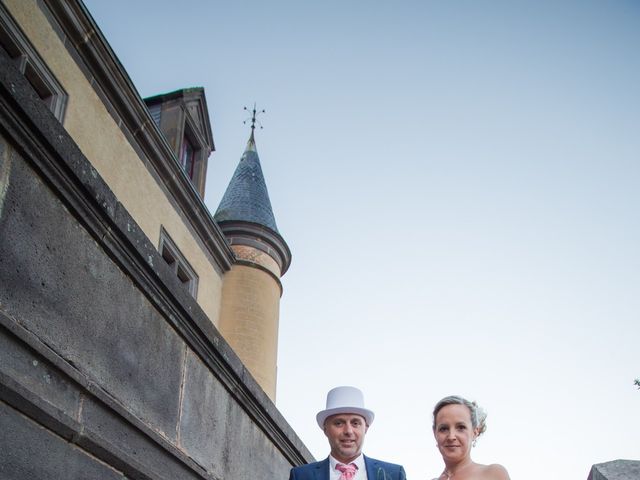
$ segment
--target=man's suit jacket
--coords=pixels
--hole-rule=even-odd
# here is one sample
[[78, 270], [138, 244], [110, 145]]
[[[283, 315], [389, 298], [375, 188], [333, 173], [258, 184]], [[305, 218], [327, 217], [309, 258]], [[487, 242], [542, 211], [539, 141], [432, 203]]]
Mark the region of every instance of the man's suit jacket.
[[[374, 459], [364, 456], [365, 465], [367, 474], [367, 480], [406, 480], [406, 475], [402, 466]], [[330, 469], [329, 457], [321, 461], [297, 467], [291, 469], [289, 480], [329, 480], [329, 467]]]

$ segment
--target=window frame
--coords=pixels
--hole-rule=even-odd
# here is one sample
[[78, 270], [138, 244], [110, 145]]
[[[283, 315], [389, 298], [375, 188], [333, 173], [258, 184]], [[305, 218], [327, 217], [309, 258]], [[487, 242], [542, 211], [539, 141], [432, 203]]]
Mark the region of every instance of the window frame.
[[185, 128], [185, 132], [181, 144], [179, 160], [180, 165], [184, 172], [186, 173], [190, 180], [193, 180], [195, 171], [196, 157], [197, 154], [200, 149], [196, 148]]
[[160, 255], [192, 297], [197, 300], [198, 283], [199, 277], [169, 235], [163, 226], [161, 226], [158, 251]]
[[60, 83], [47, 66], [2, 2], [0, 2], [0, 47], [14, 60], [16, 67], [25, 77], [56, 118], [62, 123], [64, 119], [68, 99], [68, 95]]
[[[194, 120], [186, 107], [182, 104], [183, 115], [184, 119], [182, 129], [182, 135], [178, 152], [178, 163], [183, 171], [197, 190], [199, 190], [200, 177], [204, 174], [201, 172], [204, 159], [204, 140], [197, 134], [198, 130]], [[188, 142], [192, 148], [191, 161], [191, 167], [190, 172], [186, 170], [182, 160], [183, 153], [185, 149], [185, 142]]]

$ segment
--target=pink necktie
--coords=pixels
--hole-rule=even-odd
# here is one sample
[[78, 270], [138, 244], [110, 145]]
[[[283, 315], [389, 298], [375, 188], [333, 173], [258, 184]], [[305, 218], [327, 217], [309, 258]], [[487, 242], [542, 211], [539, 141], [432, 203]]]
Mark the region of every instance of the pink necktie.
[[336, 466], [336, 470], [340, 471], [341, 473], [339, 480], [352, 480], [356, 473], [357, 467], [353, 462], [347, 465], [338, 463]]

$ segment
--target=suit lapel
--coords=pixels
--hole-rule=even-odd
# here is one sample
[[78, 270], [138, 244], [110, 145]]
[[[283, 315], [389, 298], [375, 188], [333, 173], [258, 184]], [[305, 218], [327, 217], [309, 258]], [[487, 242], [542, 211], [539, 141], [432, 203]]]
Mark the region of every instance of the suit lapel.
[[377, 480], [375, 474], [375, 468], [374, 463], [376, 463], [369, 458], [363, 455], [365, 464], [365, 468], [367, 473], [367, 479], [370, 480]]
[[330, 464], [328, 456], [326, 459], [318, 463], [314, 471], [314, 480], [329, 480], [330, 476], [329, 467]]
[[371, 459], [365, 456], [364, 457], [365, 464], [367, 475], [367, 480], [387, 480], [392, 477], [387, 477], [386, 473], [382, 467], [380, 466], [380, 462], [374, 459]]

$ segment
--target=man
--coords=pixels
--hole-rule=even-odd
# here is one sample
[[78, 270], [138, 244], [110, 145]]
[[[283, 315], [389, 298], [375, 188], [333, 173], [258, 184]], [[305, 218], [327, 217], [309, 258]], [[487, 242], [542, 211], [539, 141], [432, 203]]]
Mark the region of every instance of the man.
[[385, 462], [367, 457], [362, 454], [362, 447], [366, 433], [374, 418], [374, 413], [364, 407], [364, 400], [362, 392], [357, 388], [349, 386], [341, 386], [330, 390], [327, 395], [326, 409], [319, 412], [316, 417], [318, 424], [328, 438], [330, 449], [329, 457], [321, 461], [297, 467], [292, 468], [290, 474], [290, 480], [405, 480], [406, 476], [402, 466]]

